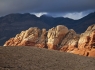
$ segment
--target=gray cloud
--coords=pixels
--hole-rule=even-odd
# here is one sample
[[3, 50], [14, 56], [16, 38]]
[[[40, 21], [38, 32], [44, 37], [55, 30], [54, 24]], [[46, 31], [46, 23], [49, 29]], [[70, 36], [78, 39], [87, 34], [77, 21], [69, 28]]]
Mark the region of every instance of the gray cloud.
[[35, 13], [40, 12], [47, 12], [52, 14], [53, 12], [53, 14], [60, 13], [64, 13], [75, 12], [90, 11], [88, 10], [93, 11], [95, 10], [95, 0], [0, 0], [0, 15], [5, 15], [11, 13], [25, 13], [26, 12], [33, 13], [37, 12]]

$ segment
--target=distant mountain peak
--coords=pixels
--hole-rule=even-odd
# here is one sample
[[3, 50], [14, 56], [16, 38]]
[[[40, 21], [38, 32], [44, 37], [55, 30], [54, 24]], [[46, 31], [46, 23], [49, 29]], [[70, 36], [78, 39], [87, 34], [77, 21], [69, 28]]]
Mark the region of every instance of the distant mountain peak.
[[74, 29], [76, 32], [80, 34], [80, 33], [84, 32], [87, 28], [89, 26], [93, 24], [95, 24], [95, 12], [93, 12], [79, 20], [75, 20], [67, 18], [61, 17], [54, 17], [46, 15], [42, 15], [41, 17], [37, 17], [33, 14], [27, 13], [20, 14], [22, 13], [14, 13], [6, 15], [7, 16], [0, 17], [0, 34], [1, 32], [0, 37], [0, 45], [3, 45], [5, 41], [14, 36], [21, 31], [28, 29], [30, 27], [39, 27], [40, 29], [45, 28], [47, 30], [51, 28], [52, 27], [54, 27], [58, 25], [64, 25], [70, 29]]

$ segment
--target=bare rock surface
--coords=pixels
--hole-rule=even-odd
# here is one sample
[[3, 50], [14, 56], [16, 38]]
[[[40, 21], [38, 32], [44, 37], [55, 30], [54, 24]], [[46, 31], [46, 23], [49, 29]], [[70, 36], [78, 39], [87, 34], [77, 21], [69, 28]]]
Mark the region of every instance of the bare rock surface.
[[83, 33], [80, 35], [80, 38], [78, 44], [78, 48], [90, 48], [94, 47], [95, 41], [94, 42], [95, 38], [95, 25], [90, 25], [92, 26], [89, 26], [87, 30]]
[[57, 45], [61, 42], [62, 38], [68, 33], [68, 28], [66, 26], [62, 25], [59, 25], [55, 27], [50, 29], [48, 32], [48, 34], [46, 30], [47, 29], [44, 29], [40, 30], [40, 29], [36, 27], [32, 27], [25, 31], [23, 31], [19, 34], [18, 34], [14, 37], [10, 39], [7, 41], [6, 42], [4, 45], [5, 46], [34, 46], [42, 48], [46, 48], [47, 47], [49, 49], [57, 49]]
[[47, 32], [46, 29], [42, 29], [42, 30], [36, 27], [32, 27], [25, 31], [23, 31], [19, 34], [18, 34], [14, 37], [5, 42], [4, 46], [33, 46], [41, 48], [45, 48], [50, 49], [57, 50], [65, 52], [72, 53], [76, 54], [81, 55], [92, 57], [95, 57], [95, 24], [94, 24], [90, 26], [89, 26], [85, 32], [81, 34], [80, 35], [76, 33], [73, 29], [69, 29], [65, 26], [63, 25], [59, 25], [50, 29]]
[[76, 33], [73, 29], [70, 29], [69, 31], [63, 39], [60, 45], [60, 47], [61, 49], [59, 50], [64, 51], [70, 51], [78, 47], [78, 45], [79, 35], [77, 34]]
[[31, 47], [27, 47], [21, 46], [23, 47], [0, 47], [0, 70], [95, 70], [95, 58], [80, 56], [69, 53], [61, 52], [54, 50], [49, 50], [41, 48]]
[[89, 26], [87, 30], [83, 33], [80, 35], [80, 38], [78, 42], [78, 50], [77, 50], [71, 51], [76, 54], [77, 51], [77, 54], [86, 56], [90, 56], [95, 57], [95, 25], [94, 24], [90, 26]]
[[48, 43], [47, 41], [48, 49], [57, 49], [58, 44], [60, 44], [60, 43], [65, 36], [68, 32], [68, 28], [62, 25], [58, 25], [57, 27], [49, 29], [48, 32], [47, 36], [48, 38]]
[[4, 45], [5, 46], [36, 46], [44, 48], [45, 47], [46, 33], [46, 29], [44, 29], [40, 30], [39, 28], [35, 27], [30, 27], [32, 28], [27, 29], [29, 30], [23, 31], [19, 34], [18, 34], [13, 38], [12, 38], [7, 41], [6, 42]]

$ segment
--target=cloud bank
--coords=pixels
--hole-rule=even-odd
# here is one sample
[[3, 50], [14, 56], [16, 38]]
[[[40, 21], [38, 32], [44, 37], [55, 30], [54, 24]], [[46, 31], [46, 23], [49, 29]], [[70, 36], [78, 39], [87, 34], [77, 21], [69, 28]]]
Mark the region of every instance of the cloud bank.
[[54, 16], [58, 16], [55, 14], [60, 14], [60, 13], [64, 15], [68, 14], [66, 13], [71, 13], [78, 12], [76, 13], [80, 12], [79, 13], [81, 12], [88, 11], [92, 12], [90, 11], [95, 11], [95, 0], [0, 0], [0, 16], [5, 15], [11, 13], [28, 13], [26, 12], [33, 13], [46, 12], [47, 13]]

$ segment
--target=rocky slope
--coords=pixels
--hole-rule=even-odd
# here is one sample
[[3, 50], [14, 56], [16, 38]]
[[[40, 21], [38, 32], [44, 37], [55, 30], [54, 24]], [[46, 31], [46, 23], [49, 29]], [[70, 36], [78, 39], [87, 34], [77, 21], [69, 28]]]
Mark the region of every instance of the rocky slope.
[[6, 42], [4, 45], [5, 46], [35, 46], [40, 48], [44, 48], [57, 50], [61, 51], [66, 52], [77, 54], [91, 57], [95, 57], [95, 24], [94, 24], [90, 26], [89, 26], [87, 30], [83, 33], [80, 35], [77, 34], [73, 29], [69, 29], [65, 26], [63, 25], [59, 25], [50, 29], [47, 32], [46, 29], [44, 29], [40, 30], [40, 29], [36, 27], [32, 27], [25, 31], [23, 31], [19, 34], [18, 34], [14, 37], [10, 39], [7, 41]]

